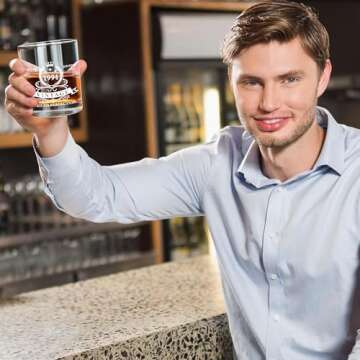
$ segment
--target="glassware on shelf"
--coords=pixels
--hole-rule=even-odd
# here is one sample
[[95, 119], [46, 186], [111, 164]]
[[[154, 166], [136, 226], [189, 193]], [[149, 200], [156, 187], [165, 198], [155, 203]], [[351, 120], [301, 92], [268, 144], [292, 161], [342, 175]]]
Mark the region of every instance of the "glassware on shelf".
[[49, 40], [59, 38], [69, 38], [69, 33], [71, 9], [70, 10], [71, 0], [0, 0], [0, 50], [15, 50], [18, 45], [25, 42], [29, 42]]
[[184, 218], [176, 217], [169, 220], [172, 242], [171, 244], [172, 248], [172, 258], [175, 260], [188, 257], [207, 253], [208, 251], [207, 236], [204, 227], [203, 221], [203, 217], [190, 217]]
[[25, 130], [9, 115], [5, 109], [4, 105], [5, 95], [5, 89], [7, 85], [7, 80], [9, 72], [7, 69], [0, 69], [0, 134], [7, 134], [21, 132], [25, 132]]
[[10, 205], [10, 200], [8, 194], [6, 193], [5, 180], [1, 171], [0, 169], [0, 235], [6, 234], [8, 230], [9, 219]]
[[18, 259], [19, 257], [19, 253], [17, 249], [12, 248], [8, 248], [1, 251], [0, 252], [0, 285], [14, 281], [16, 277], [16, 265], [19, 261]]

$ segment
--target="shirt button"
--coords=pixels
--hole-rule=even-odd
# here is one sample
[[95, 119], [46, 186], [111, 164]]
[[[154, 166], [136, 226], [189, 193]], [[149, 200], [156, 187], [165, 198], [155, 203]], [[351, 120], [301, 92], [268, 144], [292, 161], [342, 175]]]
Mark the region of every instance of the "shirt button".
[[272, 243], [277, 245], [279, 241], [279, 237], [273, 234], [272, 234], [268, 235], [269, 242], [270, 240]]
[[270, 275], [270, 277], [273, 281], [274, 280], [278, 279], [278, 276], [277, 275], [273, 273], [273, 274]]

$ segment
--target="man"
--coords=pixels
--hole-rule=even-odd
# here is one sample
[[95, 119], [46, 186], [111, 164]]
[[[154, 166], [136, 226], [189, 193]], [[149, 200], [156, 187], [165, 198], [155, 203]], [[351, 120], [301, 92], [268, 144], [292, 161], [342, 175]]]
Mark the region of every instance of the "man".
[[[22, 125], [34, 133], [40, 171], [46, 185], [46, 190], [57, 206], [72, 215], [95, 221], [117, 221], [125, 223], [181, 216], [206, 215], [213, 238], [221, 273], [228, 317], [237, 359], [334, 360], [347, 358], [355, 342], [356, 329], [360, 327], [359, 255], [360, 179], [360, 131], [337, 123], [326, 109], [316, 107], [318, 97], [325, 91], [330, 78], [329, 39], [325, 28], [310, 9], [300, 4], [279, 0], [255, 4], [240, 15], [225, 40], [223, 51], [224, 61], [229, 65], [229, 76], [242, 126], [225, 128], [209, 143], [181, 151], [160, 159], [144, 159], [137, 162], [108, 167], [100, 166], [75, 144], [68, 132], [66, 119], [36, 119], [31, 116], [31, 109], [37, 102], [30, 97], [35, 93], [23, 77], [23, 68], [19, 60], [11, 63], [12, 71], [6, 99], [7, 109]], [[78, 65], [84, 72], [86, 64], [81, 61]]]

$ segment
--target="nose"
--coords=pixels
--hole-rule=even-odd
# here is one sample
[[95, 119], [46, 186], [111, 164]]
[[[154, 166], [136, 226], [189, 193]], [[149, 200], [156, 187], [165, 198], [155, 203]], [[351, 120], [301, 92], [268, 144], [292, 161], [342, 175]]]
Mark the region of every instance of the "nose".
[[259, 106], [262, 111], [267, 112], [272, 112], [276, 110], [280, 107], [281, 99], [280, 89], [277, 89], [276, 84], [265, 84], [263, 87], [262, 94]]

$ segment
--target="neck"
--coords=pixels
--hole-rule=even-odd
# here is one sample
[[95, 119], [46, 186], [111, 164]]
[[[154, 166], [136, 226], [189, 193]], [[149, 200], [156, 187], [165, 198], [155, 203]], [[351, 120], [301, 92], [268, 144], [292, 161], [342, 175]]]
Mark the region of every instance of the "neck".
[[308, 170], [312, 169], [319, 156], [325, 137], [325, 131], [315, 121], [306, 134], [293, 143], [282, 148], [274, 147], [266, 147], [259, 145], [261, 156], [261, 164], [263, 173], [268, 177], [278, 179], [282, 182], [299, 174]]

